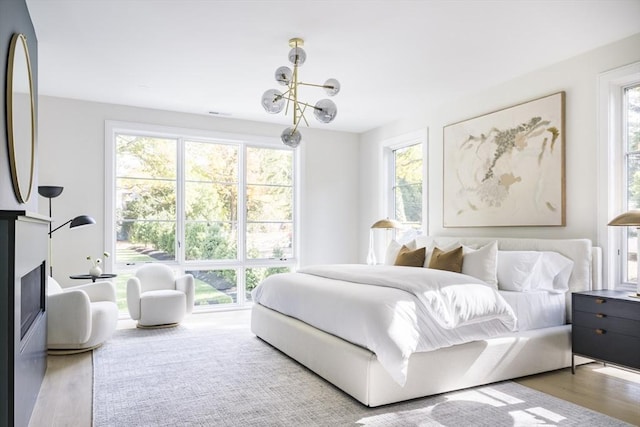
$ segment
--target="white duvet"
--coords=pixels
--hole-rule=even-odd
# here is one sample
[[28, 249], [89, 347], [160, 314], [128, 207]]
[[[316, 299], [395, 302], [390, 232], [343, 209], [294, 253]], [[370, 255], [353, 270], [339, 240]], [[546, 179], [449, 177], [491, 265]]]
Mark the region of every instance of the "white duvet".
[[355, 265], [328, 265], [303, 268], [296, 273], [277, 274], [267, 278], [251, 292], [254, 302], [300, 320], [324, 331], [371, 350], [396, 382], [403, 386], [407, 377], [408, 360], [412, 353], [432, 350], [503, 334], [515, 329], [516, 319], [512, 309], [494, 288], [476, 278], [456, 273], [425, 268]]

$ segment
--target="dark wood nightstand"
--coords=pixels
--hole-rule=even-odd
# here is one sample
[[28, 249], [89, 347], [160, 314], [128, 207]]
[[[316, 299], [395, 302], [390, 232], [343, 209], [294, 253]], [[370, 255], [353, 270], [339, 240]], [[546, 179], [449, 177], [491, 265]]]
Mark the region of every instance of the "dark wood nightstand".
[[606, 290], [572, 293], [572, 372], [575, 373], [575, 367], [574, 356], [577, 355], [634, 369], [640, 369], [640, 299], [629, 296], [629, 292]]

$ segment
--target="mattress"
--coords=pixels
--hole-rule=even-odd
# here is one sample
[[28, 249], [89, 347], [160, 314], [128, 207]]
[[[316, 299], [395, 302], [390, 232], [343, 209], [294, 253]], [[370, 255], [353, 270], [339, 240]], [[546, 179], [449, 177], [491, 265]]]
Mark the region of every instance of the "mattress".
[[517, 331], [523, 331], [563, 325], [566, 323], [566, 313], [565, 309], [566, 301], [566, 297], [564, 293], [553, 293], [545, 291], [523, 292], [505, 291], [499, 290], [500, 294], [512, 308], [517, 318]]

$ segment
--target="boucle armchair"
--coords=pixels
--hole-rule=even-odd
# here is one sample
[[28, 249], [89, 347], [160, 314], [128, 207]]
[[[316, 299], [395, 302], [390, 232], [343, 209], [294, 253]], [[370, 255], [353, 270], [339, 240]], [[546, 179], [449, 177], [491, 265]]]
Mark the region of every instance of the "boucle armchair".
[[192, 312], [195, 298], [195, 287], [193, 275], [189, 274], [176, 277], [172, 269], [165, 264], [148, 264], [138, 269], [133, 277], [127, 281], [127, 305], [131, 318], [138, 321], [137, 326], [141, 328], [150, 327], [165, 327], [174, 326], [181, 322], [186, 314]]
[[99, 281], [82, 285], [62, 288], [54, 278], [48, 276], [47, 289], [47, 312], [48, 320], [47, 335], [48, 349], [51, 354], [66, 354], [77, 353], [91, 350], [101, 345], [112, 336], [117, 327], [118, 315], [115, 287], [111, 281]]

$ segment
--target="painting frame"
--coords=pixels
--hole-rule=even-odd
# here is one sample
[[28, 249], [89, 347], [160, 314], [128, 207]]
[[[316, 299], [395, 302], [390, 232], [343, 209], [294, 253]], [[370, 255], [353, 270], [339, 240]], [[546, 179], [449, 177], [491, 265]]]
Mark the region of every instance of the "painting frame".
[[553, 227], [566, 226], [565, 129], [565, 92], [561, 91], [445, 126], [443, 130], [443, 227]]

